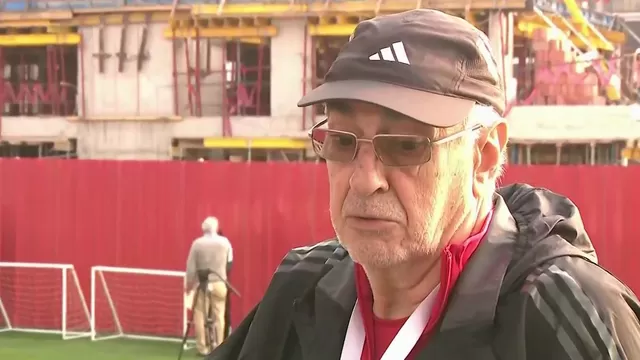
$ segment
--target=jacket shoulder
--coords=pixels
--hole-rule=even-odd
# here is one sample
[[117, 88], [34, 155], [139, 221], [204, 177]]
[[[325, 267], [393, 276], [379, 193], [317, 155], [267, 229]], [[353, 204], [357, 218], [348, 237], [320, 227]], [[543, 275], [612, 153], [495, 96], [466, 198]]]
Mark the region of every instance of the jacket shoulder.
[[[289, 327], [292, 321], [292, 302], [309, 288], [335, 263], [345, 258], [347, 253], [337, 240], [329, 240], [310, 246], [295, 248], [288, 252], [276, 270], [268, 287], [261, 301], [245, 319], [240, 326], [233, 331], [230, 337], [217, 348], [214, 353], [208, 360], [218, 359], [223, 360], [252, 359], [279, 359], [283, 357], [280, 351], [285, 345], [289, 339]], [[291, 353], [286, 356], [294, 356], [295, 350], [287, 349]]]
[[309, 246], [295, 248], [287, 253], [276, 270], [276, 274], [305, 272], [310, 273], [321, 273], [327, 264], [331, 264], [335, 261], [342, 260], [347, 254], [346, 250], [341, 246], [337, 239], [332, 239]]
[[289, 304], [296, 299], [301, 296], [338, 262], [347, 256], [346, 250], [341, 246], [337, 240], [329, 240], [310, 246], [295, 248], [289, 251], [283, 259], [273, 275], [261, 302], [261, 308], [279, 307], [283, 304]]
[[528, 347], [535, 347], [534, 343], [546, 338], [546, 334], [541, 336], [540, 332], [555, 334], [552, 341], [546, 344], [547, 350], [554, 348], [572, 358], [579, 353], [584, 358], [615, 359], [640, 359], [640, 305], [637, 298], [629, 288], [611, 274], [595, 263], [580, 257], [564, 256], [554, 259], [535, 268], [526, 278], [520, 292], [526, 303], [527, 333], [534, 336], [528, 337]]

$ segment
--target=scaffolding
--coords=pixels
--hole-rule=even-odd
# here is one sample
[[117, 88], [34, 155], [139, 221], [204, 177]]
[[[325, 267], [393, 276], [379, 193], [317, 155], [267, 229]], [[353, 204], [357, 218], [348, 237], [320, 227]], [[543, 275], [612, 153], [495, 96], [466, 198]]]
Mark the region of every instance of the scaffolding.
[[0, 92], [0, 108], [2, 108], [2, 116], [69, 116], [76, 115], [78, 111], [76, 102], [78, 87], [78, 65], [77, 46], [52, 44], [44, 46], [18, 46], [14, 47], [0, 46], [0, 67], [2, 71], [2, 88]]
[[[2, 131], [2, 120], [7, 117], [41, 116], [54, 116], [63, 117], [76, 115], [78, 111], [78, 53], [82, 40], [75, 32], [64, 29], [36, 27], [34, 28], [0, 29], [0, 135]], [[7, 139], [0, 136], [0, 156], [69, 156], [73, 141], [40, 141], [36, 139]]]
[[624, 149], [625, 141], [606, 141], [586, 141], [575, 143], [509, 143], [507, 151], [510, 164], [523, 165], [587, 165], [591, 166], [598, 165], [620, 165], [622, 161], [620, 154]]
[[[334, 1], [328, 0], [256, 2], [175, 0], [142, 0], [131, 2], [119, 0], [55, 0], [19, 1], [7, 0], [0, 3], [0, 28], [20, 29], [37, 27], [44, 29], [37, 34], [17, 32], [0, 33], [0, 60], [5, 73], [1, 96], [3, 115], [62, 115], [85, 114], [82, 96], [76, 101], [76, 93], [82, 89], [84, 69], [77, 70], [77, 60], [72, 60], [70, 54], [82, 41], [76, 29], [80, 27], [95, 26], [101, 29], [108, 25], [122, 25], [119, 53], [107, 54], [102, 45], [96, 53], [87, 56], [96, 58], [96, 71], [103, 71], [107, 58], [117, 58], [120, 73], [126, 66], [137, 66], [139, 71], [148, 57], [146, 48], [146, 27], [138, 54], [125, 54], [127, 29], [130, 24], [169, 23], [163, 35], [171, 44], [171, 64], [174, 117], [222, 118], [220, 133], [227, 139], [237, 135], [232, 126], [231, 117], [267, 116], [271, 115], [271, 40], [280, 31], [271, 21], [280, 18], [299, 18], [306, 22], [304, 42], [302, 92], [321, 84], [324, 75], [358, 22], [378, 15], [426, 7], [437, 8], [467, 19], [486, 33], [489, 14], [499, 12], [516, 12], [516, 34], [525, 46], [535, 28], [556, 28], [564, 33], [597, 72], [603, 84], [609, 83], [612, 74], [618, 71], [615, 54], [604, 60], [601, 54], [614, 52], [625, 39], [623, 24], [617, 23], [610, 17], [579, 9], [573, 0], [560, 1], [540, 0], [503, 0], [498, 4], [493, 0], [389, 0]], [[37, 49], [39, 69], [32, 74], [23, 69], [17, 53], [26, 53], [28, 49]], [[316, 119], [320, 109], [304, 109], [298, 130], [308, 129]], [[39, 13], [9, 14], [8, 5], [27, 4]], [[517, 84], [525, 95], [520, 97], [519, 104], [531, 104], [535, 91], [527, 88], [524, 81]], [[244, 140], [232, 146], [265, 146], [266, 142]], [[136, 65], [125, 64], [125, 58], [137, 57]], [[273, 143], [285, 147], [298, 147], [298, 143]], [[100, 29], [98, 44], [105, 41]], [[529, 65], [525, 59], [518, 67], [525, 68]], [[5, 62], [10, 64], [11, 70], [5, 70]]]
[[[270, 116], [270, 37], [277, 33], [277, 29], [265, 18], [244, 18], [201, 15], [181, 20], [170, 18], [169, 27], [164, 35], [172, 42], [172, 66], [174, 94], [174, 113], [178, 116], [193, 116], [197, 117], [214, 116], [222, 116], [222, 133], [224, 137], [233, 137], [230, 116]], [[178, 5], [178, 1], [173, 1], [174, 8]]]

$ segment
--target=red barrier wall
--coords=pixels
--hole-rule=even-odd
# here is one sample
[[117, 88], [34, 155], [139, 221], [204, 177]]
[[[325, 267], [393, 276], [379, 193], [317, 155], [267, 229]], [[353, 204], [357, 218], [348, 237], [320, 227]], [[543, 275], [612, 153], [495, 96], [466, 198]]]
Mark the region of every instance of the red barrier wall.
[[[288, 249], [332, 237], [327, 205], [328, 191], [325, 166], [311, 163], [263, 163], [243, 164], [221, 163], [76, 161], [54, 160], [0, 160], [0, 261], [9, 261], [70, 263], [75, 265], [84, 291], [89, 296], [90, 266], [101, 265], [176, 270], [183, 270], [190, 242], [199, 235], [201, 222], [206, 216], [215, 215], [220, 219], [223, 230], [233, 243], [236, 259], [232, 280], [243, 296], [232, 300], [233, 318], [236, 324], [260, 298], [275, 268]], [[640, 222], [632, 220], [636, 204], [640, 204], [640, 191], [636, 190], [634, 180], [640, 177], [640, 167], [511, 167], [502, 183], [525, 182], [546, 187], [567, 195], [579, 206], [602, 262], [636, 291], [640, 291], [640, 266], [637, 260], [639, 245], [635, 238], [640, 231]], [[109, 281], [113, 296], [121, 298], [120, 318], [129, 318], [128, 330], [145, 331], [151, 326], [179, 327], [180, 296], [173, 295], [179, 286], [173, 279], [164, 282], [122, 279]], [[23, 292], [13, 297], [6, 294], [2, 297], [10, 302]], [[49, 315], [59, 314], [57, 303]], [[178, 303], [165, 305], [166, 301]]]

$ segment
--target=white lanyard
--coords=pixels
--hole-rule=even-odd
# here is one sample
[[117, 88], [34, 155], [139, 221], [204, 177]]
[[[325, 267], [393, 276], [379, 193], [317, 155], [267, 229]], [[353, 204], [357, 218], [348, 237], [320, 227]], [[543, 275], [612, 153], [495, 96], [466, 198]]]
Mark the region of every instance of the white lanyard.
[[[412, 350], [422, 335], [428, 323], [434, 303], [437, 297], [438, 291], [440, 286], [438, 285], [419, 305], [404, 324], [386, 350], [381, 360], [404, 360]], [[340, 360], [361, 360], [365, 337], [365, 330], [359, 303], [360, 302], [356, 301], [349, 323]]]

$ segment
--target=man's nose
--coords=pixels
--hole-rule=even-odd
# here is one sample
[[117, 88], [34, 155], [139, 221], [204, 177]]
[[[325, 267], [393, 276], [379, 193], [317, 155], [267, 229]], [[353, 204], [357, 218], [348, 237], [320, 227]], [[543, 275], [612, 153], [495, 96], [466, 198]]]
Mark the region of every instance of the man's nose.
[[354, 170], [349, 181], [350, 188], [358, 195], [363, 196], [368, 196], [380, 191], [384, 192], [389, 189], [389, 185], [385, 176], [384, 170], [384, 166], [377, 157], [371, 143], [360, 142], [358, 150], [355, 158], [353, 161]]

